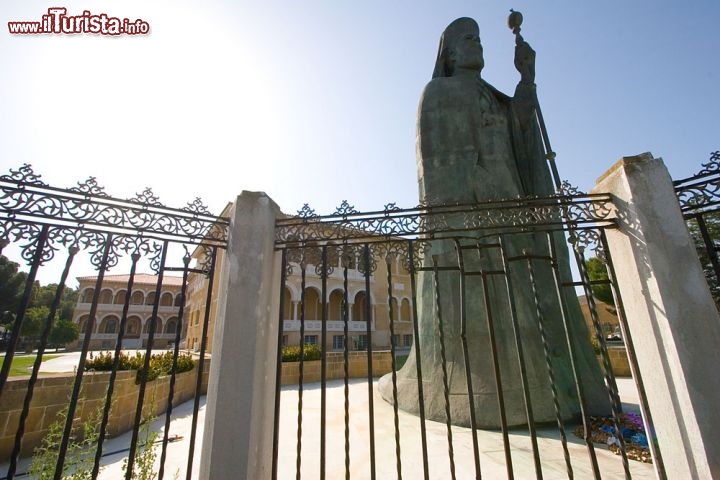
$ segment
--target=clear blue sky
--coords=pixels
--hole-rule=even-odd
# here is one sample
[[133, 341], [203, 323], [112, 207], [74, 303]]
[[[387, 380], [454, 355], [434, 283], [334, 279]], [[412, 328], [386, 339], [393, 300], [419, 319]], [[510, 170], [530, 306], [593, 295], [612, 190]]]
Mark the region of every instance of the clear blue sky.
[[[536, 84], [561, 176], [586, 191], [619, 157], [648, 151], [664, 159], [674, 178], [694, 174], [712, 151], [720, 149], [720, 1], [610, 0], [601, 2], [539, 1], [311, 0], [224, 1], [152, 0], [40, 2], [36, 0], [7, 0], [0, 5], [0, 107], [0, 173], [30, 162], [49, 184], [67, 188], [92, 174], [111, 196], [129, 197], [149, 185], [167, 206], [180, 206], [200, 195], [215, 213], [243, 190], [264, 190], [289, 214], [308, 203], [320, 213], [330, 213], [345, 199], [360, 209], [376, 209], [391, 201], [408, 208], [417, 202], [415, 155], [415, 120], [419, 95], [432, 73], [439, 37], [447, 23], [460, 16], [471, 16], [479, 22], [485, 55], [483, 77], [500, 90], [511, 94], [519, 77], [513, 66], [513, 36], [505, 24], [510, 7], [524, 13], [523, 35], [537, 52]], [[52, 6], [65, 6], [72, 15], [85, 10], [149, 22], [150, 36], [11, 36], [6, 30], [7, 21], [37, 20]]]

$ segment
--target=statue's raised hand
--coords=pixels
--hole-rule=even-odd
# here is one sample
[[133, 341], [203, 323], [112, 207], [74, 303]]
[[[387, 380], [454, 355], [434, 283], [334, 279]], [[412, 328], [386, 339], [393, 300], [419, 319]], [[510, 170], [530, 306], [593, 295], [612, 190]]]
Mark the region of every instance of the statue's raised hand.
[[516, 42], [514, 63], [518, 71], [521, 75], [521, 83], [528, 84], [533, 84], [535, 79], [535, 52], [526, 41], [518, 34], [516, 37]]

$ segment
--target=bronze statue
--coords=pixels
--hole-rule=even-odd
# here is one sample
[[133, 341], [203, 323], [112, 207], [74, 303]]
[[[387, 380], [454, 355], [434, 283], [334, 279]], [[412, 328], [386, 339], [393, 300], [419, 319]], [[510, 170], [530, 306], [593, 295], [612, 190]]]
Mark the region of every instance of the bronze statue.
[[[443, 323], [445, 366], [441, 359], [433, 272], [423, 271], [417, 275], [419, 339], [426, 418], [445, 421], [443, 370], [447, 373], [451, 417], [454, 424], [470, 426], [469, 392], [472, 391], [477, 427], [494, 428], [501, 426], [496, 378], [489, 329], [494, 327], [498, 368], [508, 425], [527, 423], [514, 330], [511, 322], [514, 307], [524, 358], [524, 368], [535, 421], [542, 422], [557, 420], [550, 380], [553, 376], [562, 419], [578, 415], [579, 404], [559, 305], [564, 302], [576, 352], [575, 363], [589, 414], [608, 414], [609, 398], [574, 291], [566, 289], [558, 298], [550, 262], [532, 261], [543, 324], [541, 328], [526, 260], [507, 265], [507, 276], [514, 288], [511, 295], [504, 277], [494, 275], [465, 277], [465, 305], [470, 372], [465, 371], [466, 360], [461, 347], [461, 281], [459, 272], [444, 270], [438, 274]], [[543, 140], [536, 116], [535, 73], [535, 53], [519, 34], [519, 23], [516, 33], [515, 65], [522, 76], [513, 97], [506, 96], [480, 78], [484, 63], [477, 22], [467, 17], [453, 21], [442, 34], [433, 76], [422, 95], [418, 114], [417, 159], [420, 199], [428, 204], [465, 204], [530, 196], [546, 196], [554, 193], [553, 178], [544, 156]], [[457, 240], [436, 240], [424, 257], [424, 266], [452, 267], [458, 265], [458, 245], [469, 247], [464, 256], [465, 271], [503, 271], [504, 260], [498, 248], [491, 247], [501, 232], [478, 229]], [[567, 247], [562, 233], [530, 232], [503, 236], [505, 259], [529, 254], [548, 257], [550, 242], [554, 242], [563, 281], [570, 277]], [[404, 367], [398, 373], [398, 401], [401, 409], [418, 413], [418, 384], [414, 348]], [[387, 376], [380, 380], [380, 392], [386, 400], [393, 401], [391, 378]], [[541, 340], [540, 327], [545, 334], [545, 345]], [[450, 218], [449, 223], [463, 220]]]
[[421, 198], [440, 203], [469, 202], [532, 195], [548, 195], [554, 192], [551, 177], [545, 163], [540, 133], [535, 120], [534, 50], [518, 35], [514, 62], [522, 75], [513, 97], [509, 97], [495, 89], [480, 77], [484, 62], [477, 24], [471, 18], [461, 18], [451, 23], [442, 35], [432, 80], [426, 87], [421, 98], [418, 122], [418, 176]]

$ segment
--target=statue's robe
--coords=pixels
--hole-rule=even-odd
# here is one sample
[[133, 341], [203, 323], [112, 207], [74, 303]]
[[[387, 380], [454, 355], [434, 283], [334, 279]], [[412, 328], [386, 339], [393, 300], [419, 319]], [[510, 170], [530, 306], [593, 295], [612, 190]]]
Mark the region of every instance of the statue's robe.
[[[488, 317], [490, 311], [496, 339], [498, 362], [508, 425], [527, 424], [518, 357], [511, 313], [511, 301], [515, 309], [524, 358], [524, 366], [535, 422], [547, 422], [556, 420], [549, 370], [553, 376], [562, 419], [572, 418], [579, 413], [578, 390], [575, 383], [561, 315], [559, 297], [565, 303], [571, 341], [575, 348], [575, 364], [589, 414], [608, 414], [609, 398], [574, 289], [563, 288], [558, 298], [550, 261], [532, 260], [546, 344], [542, 343], [536, 303], [526, 260], [510, 260], [506, 275], [466, 275], [465, 304], [470, 371], [477, 426], [484, 428], [500, 427], [498, 395], [491, 351]], [[502, 94], [478, 77], [451, 76], [434, 78], [423, 92], [418, 115], [417, 160], [420, 198], [428, 204], [465, 204], [535, 195], [546, 196], [554, 191], [549, 169], [543, 157], [542, 144], [533, 109], [533, 86], [519, 86], [514, 99]], [[461, 287], [459, 271], [441, 271], [439, 275], [440, 301], [452, 423], [470, 426], [469, 392], [461, 338]], [[423, 271], [417, 274], [417, 303], [420, 353], [426, 417], [440, 422], [446, 419], [441, 348], [433, 272]], [[563, 232], [547, 233], [532, 228], [528, 233], [502, 235], [506, 260], [528, 253], [537, 256], [549, 256], [549, 240], [556, 244], [561, 280], [570, 279], [567, 245]], [[471, 248], [463, 250], [465, 272], [495, 272], [505, 270], [499, 248], [476, 249], [472, 246], [498, 244], [501, 231], [481, 228], [461, 234], [460, 244]], [[417, 413], [419, 409], [415, 348], [398, 374], [398, 401], [401, 409]], [[423, 260], [424, 267], [431, 267], [433, 255], [439, 267], [459, 266], [455, 240], [434, 240]], [[380, 392], [386, 400], [393, 402], [391, 378], [388, 374], [380, 380]], [[451, 226], [463, 226], [464, 216], [456, 215], [443, 219]]]

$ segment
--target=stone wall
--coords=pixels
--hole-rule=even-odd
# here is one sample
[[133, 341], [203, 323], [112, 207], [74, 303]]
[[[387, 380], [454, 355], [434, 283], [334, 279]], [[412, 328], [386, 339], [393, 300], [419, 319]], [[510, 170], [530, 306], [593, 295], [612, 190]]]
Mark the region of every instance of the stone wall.
[[[73, 373], [40, 377], [35, 385], [22, 444], [21, 456], [29, 456], [40, 443], [59, 412], [68, 403], [75, 377]], [[28, 378], [9, 378], [0, 397], [0, 462], [7, 461], [12, 451], [22, 407], [28, 386]], [[114, 389], [113, 400], [107, 433], [111, 437], [129, 430], [133, 427], [139, 389], [139, 385], [135, 384], [136, 371], [117, 371]], [[83, 377], [81, 397], [75, 415], [75, 422], [79, 426], [94, 413], [103, 408], [109, 380], [110, 372], [86, 372]], [[150, 407], [154, 405], [153, 417], [162, 414], [166, 409], [170, 377], [166, 376], [147, 383], [145, 395], [145, 415], [150, 415]], [[177, 405], [193, 398], [197, 375], [197, 369], [181, 373], [176, 376], [173, 405]], [[210, 360], [206, 358], [203, 375], [202, 392], [207, 392], [208, 373]]]
[[607, 349], [608, 351], [613, 373], [617, 377], [632, 377], [626, 349], [624, 345], [608, 345]]
[[[349, 355], [349, 378], [366, 378], [368, 370], [367, 359], [367, 351], [351, 351]], [[344, 378], [344, 352], [327, 352], [326, 375], [326, 380]], [[386, 351], [372, 351], [373, 377], [378, 377], [390, 372], [392, 368], [391, 351]], [[284, 362], [282, 366], [282, 376], [281, 385], [287, 385], [298, 384], [299, 378], [299, 362]], [[305, 382], [320, 382], [321, 360], [303, 362], [303, 378]]]

